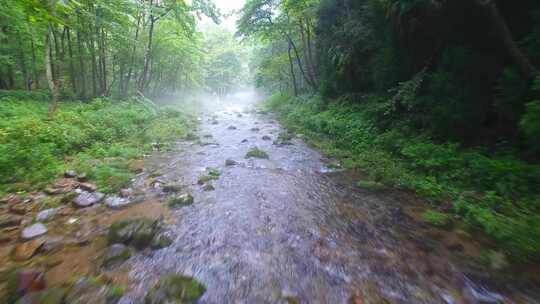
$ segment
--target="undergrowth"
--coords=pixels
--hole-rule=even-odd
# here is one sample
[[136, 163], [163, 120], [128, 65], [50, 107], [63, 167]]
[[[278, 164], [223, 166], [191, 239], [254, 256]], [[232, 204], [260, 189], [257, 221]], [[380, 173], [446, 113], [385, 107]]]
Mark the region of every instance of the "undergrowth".
[[508, 152], [499, 154], [488, 154], [480, 148], [462, 148], [456, 143], [436, 143], [428, 136], [408, 132], [406, 128], [382, 130], [372, 122], [380, 112], [378, 97], [364, 97], [362, 103], [350, 103], [345, 98], [327, 104], [318, 96], [291, 97], [287, 95], [276, 94], [266, 102], [267, 108], [277, 113], [281, 121], [289, 130], [304, 134], [309, 142], [329, 154], [341, 158], [345, 167], [362, 169], [376, 183], [399, 188], [415, 190], [417, 194], [431, 203], [435, 209], [444, 203], [452, 203], [452, 216], [474, 228], [480, 229], [493, 238], [501, 248], [516, 260], [529, 261], [540, 259], [540, 166], [522, 161]]
[[27, 99], [28, 96], [9, 96], [6, 92], [2, 92], [4, 97], [0, 99], [0, 192], [28, 191], [42, 188], [62, 174], [65, 170], [73, 169], [80, 173], [86, 174], [88, 178], [96, 182], [99, 190], [105, 192], [113, 192], [120, 189], [135, 175], [130, 168], [130, 162], [139, 158], [152, 149], [152, 142], [165, 143], [184, 137], [195, 125], [195, 120], [186, 114], [170, 109], [159, 109], [155, 112], [137, 101], [119, 101], [102, 98], [96, 99], [89, 103], [73, 102], [62, 102], [57, 112], [51, 115], [48, 112], [48, 102], [41, 100]]

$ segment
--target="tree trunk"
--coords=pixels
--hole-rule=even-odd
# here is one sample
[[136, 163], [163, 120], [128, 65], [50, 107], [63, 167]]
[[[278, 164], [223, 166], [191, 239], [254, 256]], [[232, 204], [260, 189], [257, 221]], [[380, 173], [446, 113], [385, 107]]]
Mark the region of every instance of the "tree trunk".
[[101, 79], [101, 95], [107, 95], [108, 91], [107, 74], [107, 70], [106, 49], [106, 36], [105, 31], [102, 27], [100, 33], [100, 40], [99, 44], [100, 48], [100, 55]]
[[72, 89], [74, 93], [78, 95], [78, 91], [77, 89], [75, 71], [73, 59], [72, 41], [71, 38], [70, 29], [66, 27], [66, 33], [68, 45], [69, 58], [70, 72], [70, 77]]
[[33, 74], [35, 86], [36, 89], [39, 89], [40, 85], [39, 84], [39, 77], [37, 69], [37, 60], [35, 50], [35, 46], [33, 41], [33, 37], [32, 36], [31, 42], [32, 60], [32, 64]]
[[53, 67], [52, 60], [51, 43], [54, 38], [53, 30], [51, 25], [49, 25], [45, 43], [45, 54], [46, 76], [48, 84], [51, 94], [51, 101], [49, 107], [49, 112], [53, 113], [57, 110], [58, 96], [58, 86], [53, 74]]
[[294, 96], [298, 96], [298, 90], [295, 72], [294, 69], [294, 65], [292, 56], [291, 52], [292, 50], [292, 46], [290, 42], [289, 41], [288, 52], [288, 57], [290, 66], [290, 70], [292, 81], [294, 93]]
[[130, 84], [133, 71], [133, 68], [135, 64], [135, 57], [138, 43], [140, 27], [140, 23], [142, 18], [142, 11], [138, 16], [137, 21], [137, 25], [136, 29], [134, 42], [130, 60], [128, 73], [126, 77], [124, 84], [123, 82], [122, 95], [124, 97], [126, 97], [129, 89], [129, 84]]
[[98, 95], [97, 92], [97, 80], [98, 76], [97, 74], [98, 72], [96, 55], [94, 43], [94, 41], [92, 37], [94, 35], [90, 34], [90, 42], [89, 40], [90, 45], [89, 48], [91, 53], [92, 69], [92, 79], [93, 93], [93, 97], [95, 97]]
[[80, 77], [80, 81], [81, 89], [79, 97], [82, 99], [86, 99], [86, 76], [84, 60], [83, 53], [81, 34], [78, 30], [77, 32], [77, 42], [79, 61]]
[[144, 91], [147, 85], [147, 81], [150, 63], [151, 59], [152, 47], [153, 34], [155, 22], [155, 17], [151, 16], [150, 15], [150, 20], [149, 35], [147, 47], [145, 57], [144, 63], [144, 67], [139, 81], [139, 85], [138, 87], [140, 91]]
[[527, 57], [521, 50], [513, 38], [512, 34], [504, 18], [501, 14], [494, 0], [476, 0], [476, 3], [483, 9], [490, 19], [492, 25], [496, 31], [514, 63], [520, 72], [523, 78], [528, 79], [535, 78], [539, 73], [538, 69], [533, 65]]
[[309, 54], [308, 45], [305, 32], [305, 28], [302, 20], [300, 20], [300, 33], [302, 44], [305, 61], [308, 74], [310, 80], [313, 84], [317, 86], [317, 82], [314, 68], [311, 60], [311, 56]]

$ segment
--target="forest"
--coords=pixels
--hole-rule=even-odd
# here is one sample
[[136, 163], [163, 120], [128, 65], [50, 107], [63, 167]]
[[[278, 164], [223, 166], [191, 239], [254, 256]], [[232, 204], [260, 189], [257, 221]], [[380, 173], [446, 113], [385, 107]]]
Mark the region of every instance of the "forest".
[[0, 302], [20, 303], [199, 303], [357, 303], [531, 303], [540, 298], [538, 267], [540, 260], [540, 1], [533, 0], [0, 0]]
[[509, 1], [363, 0], [314, 0], [294, 1], [248, 0], [238, 24], [239, 32], [244, 39], [259, 41], [254, 62], [254, 82], [272, 95], [267, 106], [278, 112], [287, 126], [309, 136], [315, 145], [343, 159], [347, 167], [365, 170], [373, 178], [365, 186], [384, 185], [412, 190], [432, 203], [433, 210], [425, 213], [426, 219], [442, 224], [452, 218], [457, 218], [486, 233], [518, 260], [537, 260], [540, 256], [539, 196], [540, 174], [539, 159], [540, 79], [538, 71], [540, 64], [540, 4], [536, 1]]

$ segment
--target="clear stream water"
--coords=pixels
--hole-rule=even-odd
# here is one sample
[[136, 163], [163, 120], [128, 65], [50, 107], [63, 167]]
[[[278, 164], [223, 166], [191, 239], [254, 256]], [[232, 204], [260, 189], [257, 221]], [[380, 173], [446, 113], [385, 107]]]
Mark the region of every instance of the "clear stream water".
[[[296, 303], [368, 303], [521, 303], [534, 302], [534, 297], [521, 294], [516, 286], [502, 282], [494, 283], [483, 270], [467, 264], [466, 258], [452, 252], [431, 237], [433, 231], [404, 212], [403, 206], [414, 201], [398, 193], [366, 191], [354, 186], [355, 177], [349, 173], [329, 169], [323, 156], [296, 137], [291, 145], [277, 145], [273, 143], [283, 128], [269, 116], [246, 111], [256, 99], [253, 94], [236, 95], [226, 107], [212, 106], [213, 110], [202, 116], [201, 141], [180, 143], [173, 151], [155, 156], [148, 162], [161, 173], [160, 181], [184, 184], [195, 197], [195, 204], [173, 211], [178, 221], [169, 228], [175, 240], [172, 246], [155, 252], [139, 254], [131, 259], [133, 290], [126, 299], [141, 299], [147, 289], [163, 274], [173, 272], [194, 276], [209, 287], [198, 303]], [[213, 182], [216, 191], [205, 192], [196, 181], [208, 168], [215, 168], [221, 171], [220, 179]], [[257, 147], [269, 153], [269, 159], [245, 159], [246, 152], [253, 147]], [[225, 159], [232, 159], [240, 163], [231, 167], [225, 166]], [[263, 135], [269, 135], [273, 140], [262, 140]]]

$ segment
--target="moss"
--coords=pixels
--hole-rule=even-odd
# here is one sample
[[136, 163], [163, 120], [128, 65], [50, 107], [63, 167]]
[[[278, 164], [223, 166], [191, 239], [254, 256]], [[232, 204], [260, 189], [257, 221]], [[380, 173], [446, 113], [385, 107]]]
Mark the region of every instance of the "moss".
[[385, 189], [385, 185], [379, 182], [367, 180], [363, 180], [358, 182], [357, 185], [359, 187], [367, 190], [378, 191]]
[[452, 225], [452, 219], [451, 215], [435, 211], [429, 210], [422, 214], [422, 219], [426, 222], [436, 227], [443, 228], [450, 228]]
[[200, 185], [210, 182], [208, 181], [217, 180], [220, 178], [221, 173], [219, 170], [215, 169], [210, 169], [207, 174], [200, 177], [199, 176], [198, 183]]
[[294, 138], [294, 134], [291, 133], [287, 131], [283, 131], [285, 132], [280, 132], [278, 136], [278, 139], [282, 141], [290, 141]]
[[246, 158], [254, 158], [265, 159], [269, 159], [269, 155], [264, 151], [258, 148], [252, 148], [252, 149], [248, 151], [245, 157]]
[[168, 199], [167, 204], [169, 207], [174, 208], [181, 207], [193, 204], [194, 203], [194, 199], [192, 195], [190, 194], [184, 194], [176, 197], [172, 197]]
[[206, 287], [193, 278], [175, 274], [167, 275], [156, 284], [145, 297], [145, 304], [170, 303], [185, 303], [183, 304], [195, 303], [206, 291]]

